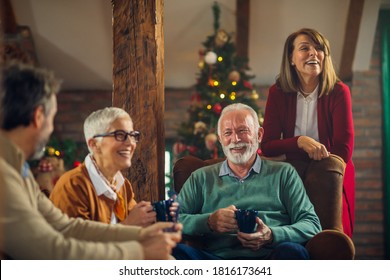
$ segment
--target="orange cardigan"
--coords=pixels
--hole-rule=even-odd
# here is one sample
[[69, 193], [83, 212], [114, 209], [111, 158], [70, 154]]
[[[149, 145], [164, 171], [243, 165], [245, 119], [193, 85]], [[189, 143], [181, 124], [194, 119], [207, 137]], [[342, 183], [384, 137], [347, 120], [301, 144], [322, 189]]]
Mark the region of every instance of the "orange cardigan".
[[[70, 217], [78, 217], [89, 220], [99, 221], [108, 224], [110, 223], [115, 202], [104, 195], [97, 196], [96, 192], [84, 163], [79, 166], [67, 172], [60, 177], [53, 189], [50, 198], [54, 205], [59, 208]], [[131, 184], [125, 177], [125, 182], [121, 187], [119, 192], [127, 203], [128, 210], [125, 216], [127, 216], [130, 210], [137, 204], [134, 199], [134, 195]]]

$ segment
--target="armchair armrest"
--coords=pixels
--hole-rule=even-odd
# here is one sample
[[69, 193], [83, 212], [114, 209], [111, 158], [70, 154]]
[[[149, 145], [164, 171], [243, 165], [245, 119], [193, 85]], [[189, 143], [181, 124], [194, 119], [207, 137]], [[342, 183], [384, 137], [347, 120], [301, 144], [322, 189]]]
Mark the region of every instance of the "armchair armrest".
[[310, 259], [315, 260], [353, 260], [355, 256], [355, 247], [351, 239], [347, 235], [342, 232], [338, 230], [334, 230], [328, 229], [321, 232], [317, 234], [311, 239], [310, 239], [306, 245], [306, 249], [309, 251]]

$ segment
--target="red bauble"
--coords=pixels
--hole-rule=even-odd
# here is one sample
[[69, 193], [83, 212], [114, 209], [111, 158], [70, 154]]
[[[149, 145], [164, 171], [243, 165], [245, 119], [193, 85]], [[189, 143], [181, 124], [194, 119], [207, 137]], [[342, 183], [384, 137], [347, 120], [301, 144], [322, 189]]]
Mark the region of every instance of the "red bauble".
[[243, 85], [247, 88], [252, 90], [253, 88], [252, 84], [249, 82], [245, 80], [243, 80]]
[[76, 160], [73, 162], [73, 168], [80, 166], [82, 163], [80, 161]]
[[218, 103], [213, 106], [213, 111], [218, 114], [220, 114], [222, 110], [222, 108], [221, 104]]
[[193, 146], [188, 146], [187, 148], [191, 155], [192, 153], [193, 155], [196, 154], [196, 153], [198, 149], [197, 147]]
[[174, 155], [178, 155], [185, 151], [187, 148], [187, 146], [181, 142], [176, 142], [173, 146], [172, 148]]

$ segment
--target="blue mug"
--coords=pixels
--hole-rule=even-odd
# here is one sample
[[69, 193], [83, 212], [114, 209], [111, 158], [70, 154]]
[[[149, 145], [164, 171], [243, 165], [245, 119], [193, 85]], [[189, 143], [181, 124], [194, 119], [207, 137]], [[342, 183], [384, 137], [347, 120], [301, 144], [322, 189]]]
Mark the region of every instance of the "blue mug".
[[256, 225], [256, 219], [258, 212], [259, 211], [253, 210], [249, 210], [237, 209], [235, 212], [235, 217], [236, 215], [237, 222], [239, 229], [239, 231], [246, 233], [252, 233], [255, 231]]
[[178, 211], [176, 211], [176, 214], [173, 218], [172, 216], [169, 209], [174, 201], [173, 199], [167, 199], [169, 200], [164, 200], [158, 201], [153, 203], [153, 209], [156, 213], [156, 217], [157, 221], [166, 222], [177, 222], [178, 220]]

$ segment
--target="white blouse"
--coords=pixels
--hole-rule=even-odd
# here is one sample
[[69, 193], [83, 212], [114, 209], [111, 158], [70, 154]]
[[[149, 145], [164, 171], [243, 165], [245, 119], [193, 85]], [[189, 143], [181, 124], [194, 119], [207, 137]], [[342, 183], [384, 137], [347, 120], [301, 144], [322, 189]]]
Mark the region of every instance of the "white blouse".
[[318, 92], [318, 86], [310, 93], [305, 97], [301, 92], [297, 92], [297, 110], [295, 128], [294, 132], [294, 136], [307, 136], [312, 138], [317, 141], [319, 141], [318, 126], [317, 106]]

